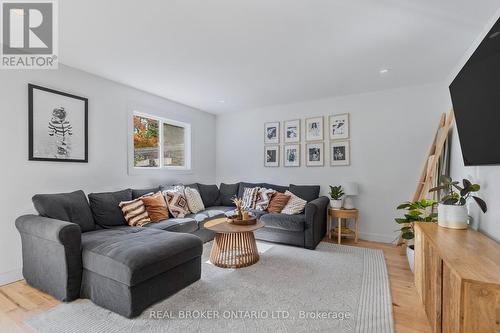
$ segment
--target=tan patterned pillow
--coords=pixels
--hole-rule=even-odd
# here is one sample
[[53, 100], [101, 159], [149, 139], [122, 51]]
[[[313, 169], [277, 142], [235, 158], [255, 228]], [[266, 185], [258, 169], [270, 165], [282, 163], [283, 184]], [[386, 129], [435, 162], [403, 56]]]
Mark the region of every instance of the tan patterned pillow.
[[292, 215], [299, 214], [304, 211], [305, 206], [307, 203], [307, 201], [300, 198], [289, 191], [287, 190], [284, 195], [290, 195], [290, 198], [288, 202], [281, 212], [283, 214]]
[[174, 218], [181, 218], [185, 217], [185, 215], [189, 214], [189, 210], [188, 206], [187, 201], [184, 194], [184, 190], [181, 191], [177, 190], [167, 190], [163, 192], [169, 211]]
[[121, 209], [125, 219], [130, 226], [143, 226], [151, 221], [144, 205], [143, 201], [139, 198], [134, 200], [120, 202], [119, 206]]
[[244, 190], [242, 199], [243, 201], [243, 208], [248, 209], [254, 209], [255, 207], [257, 196], [259, 189], [259, 187], [249, 188], [245, 187]]
[[195, 189], [186, 186], [185, 191], [185, 196], [187, 201], [188, 207], [191, 212], [196, 214], [197, 213], [205, 209], [200, 193]]
[[269, 204], [271, 199], [276, 193], [276, 191], [272, 189], [260, 188], [258, 191], [256, 198], [256, 202], [255, 207], [258, 210], [263, 211], [267, 210]]

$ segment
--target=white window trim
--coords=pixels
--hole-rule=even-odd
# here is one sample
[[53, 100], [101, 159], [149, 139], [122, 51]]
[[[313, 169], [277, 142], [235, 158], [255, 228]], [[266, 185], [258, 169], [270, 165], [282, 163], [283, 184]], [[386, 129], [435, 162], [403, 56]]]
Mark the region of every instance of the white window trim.
[[[169, 171], [182, 174], [192, 174], [192, 137], [191, 124], [189, 123], [163, 117], [150, 113], [139, 111], [135, 108], [130, 110], [127, 119], [128, 124], [127, 128], [128, 148], [128, 173], [131, 175], [142, 174], [154, 172]], [[133, 137], [134, 129], [134, 116], [138, 116], [153, 119], [159, 121], [159, 167], [136, 167], [134, 164], [134, 141]], [[184, 129], [185, 155], [185, 166], [163, 166], [164, 153], [163, 132], [163, 123], [164, 123], [185, 128]]]

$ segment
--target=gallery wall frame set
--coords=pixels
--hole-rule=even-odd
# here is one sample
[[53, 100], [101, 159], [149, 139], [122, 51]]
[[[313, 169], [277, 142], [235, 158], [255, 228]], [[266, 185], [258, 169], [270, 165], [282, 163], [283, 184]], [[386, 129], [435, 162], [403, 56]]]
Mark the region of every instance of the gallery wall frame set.
[[[305, 142], [304, 146], [305, 156], [305, 165], [309, 167], [325, 166], [325, 158], [327, 150], [329, 150], [330, 166], [346, 166], [350, 165], [350, 128], [349, 113], [343, 113], [326, 116], [309, 117], [304, 120], [304, 130]], [[283, 120], [283, 167], [301, 167], [301, 119]], [[267, 167], [279, 167], [279, 160], [280, 150], [279, 146], [281, 137], [279, 121], [265, 122], [265, 145], [264, 152], [265, 156], [264, 165]], [[328, 129], [329, 146], [325, 148], [325, 127]], [[326, 127], [325, 125], [325, 117], [328, 123]]]
[[28, 84], [28, 107], [29, 160], [36, 161], [75, 162], [88, 163], [88, 99], [83, 97], [33, 84]]

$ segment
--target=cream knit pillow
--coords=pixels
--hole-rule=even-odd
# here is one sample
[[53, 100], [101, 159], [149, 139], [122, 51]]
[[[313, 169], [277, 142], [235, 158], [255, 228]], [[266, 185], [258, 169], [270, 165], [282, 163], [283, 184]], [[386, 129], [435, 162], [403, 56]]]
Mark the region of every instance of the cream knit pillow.
[[290, 195], [290, 199], [286, 205], [281, 212], [283, 214], [292, 215], [299, 214], [304, 211], [305, 206], [307, 203], [307, 201], [300, 198], [289, 191], [287, 190], [284, 195]]
[[191, 212], [196, 214], [197, 213], [205, 209], [200, 193], [195, 189], [186, 186], [185, 191], [185, 196], [187, 201], [188, 207]]

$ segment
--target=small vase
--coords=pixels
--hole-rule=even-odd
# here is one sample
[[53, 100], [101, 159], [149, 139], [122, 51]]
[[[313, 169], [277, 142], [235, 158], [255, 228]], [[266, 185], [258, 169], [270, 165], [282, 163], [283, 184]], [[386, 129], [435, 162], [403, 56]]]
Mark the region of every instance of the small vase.
[[468, 229], [468, 214], [466, 206], [446, 205], [440, 203], [438, 206], [438, 225], [442, 227], [454, 229]]
[[341, 199], [338, 200], [332, 199], [331, 198], [330, 203], [331, 208], [338, 209], [342, 208], [342, 206], [343, 200]]

